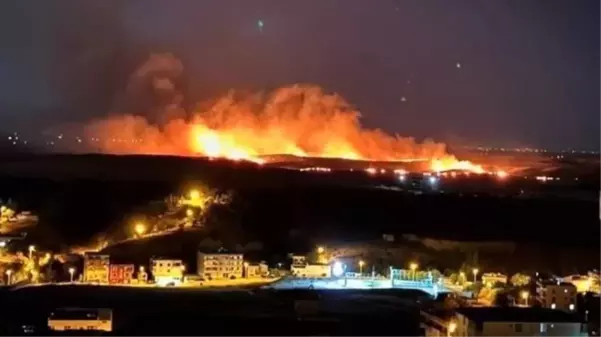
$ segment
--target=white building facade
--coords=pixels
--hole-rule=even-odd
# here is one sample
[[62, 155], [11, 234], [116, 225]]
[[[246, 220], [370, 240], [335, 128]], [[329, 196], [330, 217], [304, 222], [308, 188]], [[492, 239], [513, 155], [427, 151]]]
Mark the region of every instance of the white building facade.
[[487, 308], [464, 308], [457, 310], [455, 317], [449, 323], [450, 327], [447, 332], [447, 336], [579, 336], [583, 335], [583, 324], [578, 321], [575, 316], [565, 312], [540, 308], [514, 308], [491, 307]]
[[217, 253], [205, 253], [199, 252], [197, 256], [197, 269], [199, 276], [206, 280], [225, 279], [233, 279], [242, 278], [244, 273], [244, 263], [243, 254]]
[[157, 285], [165, 286], [172, 285], [180, 285], [183, 281], [183, 277], [185, 269], [184, 265], [182, 260], [174, 259], [151, 259], [151, 272], [155, 281]]

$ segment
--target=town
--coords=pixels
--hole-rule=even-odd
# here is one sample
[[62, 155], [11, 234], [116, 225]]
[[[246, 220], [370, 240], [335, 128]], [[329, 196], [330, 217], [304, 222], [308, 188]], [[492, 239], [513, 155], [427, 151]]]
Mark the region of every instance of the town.
[[[13, 292], [33, 287], [55, 286], [68, 287], [106, 287], [145, 288], [220, 289], [271, 289], [279, 291], [302, 289], [318, 291], [364, 291], [376, 293], [383, 290], [418, 291], [421, 327], [425, 336], [508, 335], [536, 334], [553, 335], [599, 335], [599, 295], [601, 291], [599, 270], [592, 270], [585, 274], [560, 276], [536, 272], [508, 275], [492, 270], [485, 270], [477, 264], [463, 264], [459, 270], [439, 270], [421, 265], [419, 260], [408, 260], [404, 263], [385, 266], [370, 259], [373, 254], [367, 250], [347, 249], [326, 243], [315, 246], [312, 251], [302, 253], [290, 252], [285, 260], [272, 264], [262, 260], [249, 259], [243, 252], [230, 251], [222, 247], [200, 245], [192, 264], [186, 264], [190, 257], [175, 256], [153, 257], [146, 263], [138, 264], [113, 260], [110, 254], [99, 251], [80, 251], [76, 254], [52, 254], [29, 244], [25, 252], [14, 252], [11, 247], [26, 239], [25, 235], [14, 234], [33, 225], [39, 219], [29, 212], [14, 212], [10, 203], [2, 206], [1, 224], [7, 233], [0, 237], [2, 282]], [[114, 244], [169, 234], [176, 230], [203, 230], [194, 215], [203, 213], [211, 203], [225, 203], [227, 199], [193, 188], [182, 197], [169, 197], [167, 203], [173, 205], [161, 218], [174, 226], [156, 225], [152, 229], [142, 221], [131, 224], [131, 236]], [[71, 319], [72, 315], [63, 313], [48, 318], [49, 329], [58, 331], [86, 329], [91, 328], [112, 331], [111, 325], [101, 325], [96, 321]], [[62, 275], [56, 272], [52, 278], [43, 276], [44, 270], [54, 260], [62, 263]], [[383, 234], [382, 244], [396, 240], [393, 234]], [[168, 220], [167, 214], [183, 214], [181, 221]], [[109, 245], [105, 243], [99, 248], [106, 249]]]

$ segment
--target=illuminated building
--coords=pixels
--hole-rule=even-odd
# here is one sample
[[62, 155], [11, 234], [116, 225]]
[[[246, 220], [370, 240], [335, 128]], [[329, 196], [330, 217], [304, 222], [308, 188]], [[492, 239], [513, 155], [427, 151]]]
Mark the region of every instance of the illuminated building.
[[109, 284], [130, 284], [133, 278], [134, 270], [134, 264], [111, 264], [109, 267]]
[[269, 273], [269, 269], [267, 264], [263, 262], [256, 264], [251, 263], [247, 266], [246, 267], [246, 273], [245, 277], [249, 277], [252, 278], [267, 276]]
[[243, 254], [217, 253], [208, 253], [198, 252], [197, 257], [197, 269], [199, 276], [205, 279], [229, 279], [242, 278], [244, 273], [244, 265]]
[[[292, 263], [290, 268], [291, 274], [297, 277], [319, 278], [324, 277], [330, 277], [332, 272], [332, 267], [328, 264], [324, 263], [314, 264], [309, 264], [306, 257], [301, 255], [291, 255]], [[318, 250], [319, 257], [325, 255], [323, 251], [319, 252], [320, 248]]]
[[537, 296], [543, 307], [551, 309], [573, 312], [576, 310], [577, 290], [573, 284], [558, 281], [556, 282], [549, 282], [537, 283]]
[[506, 275], [498, 273], [483, 273], [481, 279], [482, 279], [482, 283], [488, 287], [491, 287], [497, 283], [499, 283], [506, 284], [508, 279]]
[[83, 278], [84, 282], [93, 283], [109, 283], [109, 268], [110, 264], [109, 255], [95, 254], [86, 253], [84, 257]]
[[562, 311], [538, 308], [494, 307], [473, 307], [471, 308], [460, 308], [449, 318], [444, 319], [446, 324], [431, 324], [425, 330], [425, 336], [577, 336], [582, 335], [583, 326], [574, 315]]
[[112, 331], [112, 309], [92, 309], [70, 308], [61, 308], [51, 313], [48, 319], [48, 326], [51, 331], [65, 331], [92, 330], [108, 332]]
[[178, 285], [182, 283], [183, 281], [184, 266], [182, 260], [162, 259], [151, 259], [151, 272], [154, 278], [155, 283], [161, 286]]

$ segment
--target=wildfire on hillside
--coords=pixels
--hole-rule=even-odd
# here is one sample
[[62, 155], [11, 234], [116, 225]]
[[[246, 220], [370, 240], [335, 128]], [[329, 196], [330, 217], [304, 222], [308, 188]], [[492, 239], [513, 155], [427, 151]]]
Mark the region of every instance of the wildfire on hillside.
[[261, 164], [269, 161], [265, 156], [282, 155], [387, 162], [427, 161], [432, 171], [463, 170], [483, 172], [484, 168], [466, 161], [461, 161], [447, 152], [445, 144], [427, 140], [419, 142], [413, 138], [387, 134], [381, 130], [364, 128], [360, 122], [360, 113], [339, 95], [326, 92], [317, 86], [307, 85], [293, 85], [281, 88], [269, 93], [242, 95], [233, 91], [209, 104], [203, 104], [195, 111], [189, 112], [180, 107], [182, 96], [175, 84], [182, 70], [181, 62], [170, 55], [154, 55], [132, 75], [131, 87], [152, 88], [151, 96], [160, 97], [162, 104], [154, 109], [160, 115], [159, 122], [151, 122], [145, 118], [134, 114], [119, 115], [91, 123], [86, 128], [87, 138], [94, 148], [103, 152], [122, 154], [153, 154], [209, 157], [251, 161]]

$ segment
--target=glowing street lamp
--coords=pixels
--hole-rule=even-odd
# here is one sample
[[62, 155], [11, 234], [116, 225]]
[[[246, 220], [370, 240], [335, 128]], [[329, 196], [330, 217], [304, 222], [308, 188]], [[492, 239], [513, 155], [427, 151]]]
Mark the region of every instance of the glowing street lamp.
[[29, 253], [29, 257], [30, 261], [32, 259], [32, 255], [35, 250], [35, 246], [34, 245], [30, 245], [28, 248]]
[[191, 209], [187, 209], [186, 212], [186, 216], [190, 218], [191, 217], [193, 217], [194, 213], [195, 212]]
[[474, 277], [474, 283], [478, 282], [477, 281], [477, 274], [479, 273], [479, 269], [477, 268], [473, 268], [472, 272]]
[[134, 227], [134, 230], [137, 235], [142, 236], [146, 231], [146, 227], [143, 223], [139, 222], [140, 223], [136, 223]]
[[365, 261], [361, 260], [358, 262], [359, 266], [360, 274], [362, 274], [363, 268], [364, 264], [365, 266]]
[[319, 254], [323, 254], [325, 252], [325, 248], [322, 246], [318, 246], [317, 249], [317, 253]]
[[194, 189], [190, 191], [189, 194], [191, 200], [196, 200], [200, 199], [200, 192], [198, 190]]
[[450, 322], [447, 329], [447, 336], [452, 336], [452, 334], [456, 331], [457, 327], [457, 324], [454, 322]]
[[520, 295], [521, 295], [522, 298], [525, 302], [525, 306], [528, 306], [529, 292], [527, 291], [522, 291]]
[[341, 262], [337, 261], [335, 261], [332, 267], [332, 274], [336, 277], [341, 277], [344, 273], [344, 266]]
[[73, 283], [74, 273], [75, 273], [75, 269], [74, 267], [70, 267], [68, 270], [68, 271], [70, 275], [70, 282]]
[[7, 285], [10, 285], [11, 283], [11, 277], [12, 271], [13, 270], [9, 269], [5, 271], [7, 278]]
[[419, 267], [417, 263], [415, 262], [410, 263], [410, 267], [409, 265], [411, 272], [412, 270], [412, 274], [414, 281], [416, 278], [416, 271], [418, 268]]

